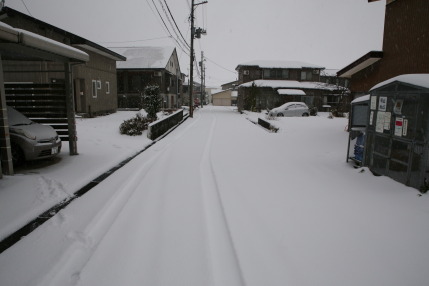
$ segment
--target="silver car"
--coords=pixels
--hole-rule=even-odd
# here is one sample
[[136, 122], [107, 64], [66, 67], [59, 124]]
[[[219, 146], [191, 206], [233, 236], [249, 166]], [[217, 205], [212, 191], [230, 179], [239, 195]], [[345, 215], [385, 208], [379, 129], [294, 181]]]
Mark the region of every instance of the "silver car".
[[269, 111], [268, 115], [274, 117], [280, 117], [287, 116], [285, 117], [304, 116], [309, 116], [310, 112], [308, 107], [305, 103], [301, 102], [289, 102], [280, 106]]
[[14, 166], [19, 166], [25, 161], [35, 160], [49, 158], [56, 156], [61, 150], [62, 145], [61, 140], [55, 130], [50, 126], [39, 124], [32, 121], [21, 113], [14, 109], [8, 106], [7, 108], [10, 134], [12, 158]]

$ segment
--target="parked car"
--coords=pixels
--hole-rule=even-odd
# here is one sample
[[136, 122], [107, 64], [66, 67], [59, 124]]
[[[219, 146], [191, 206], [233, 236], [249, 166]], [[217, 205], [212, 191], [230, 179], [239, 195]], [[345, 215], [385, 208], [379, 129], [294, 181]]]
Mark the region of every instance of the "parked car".
[[301, 102], [289, 102], [280, 106], [269, 111], [268, 115], [274, 117], [280, 117], [287, 116], [285, 117], [304, 116], [309, 116], [310, 113], [309, 108], [305, 103]]
[[8, 106], [7, 109], [8, 115], [13, 165], [17, 166], [21, 165], [24, 161], [28, 161], [49, 158], [57, 156], [61, 149], [62, 143], [56, 131], [50, 126], [39, 124], [34, 122], [18, 111]]

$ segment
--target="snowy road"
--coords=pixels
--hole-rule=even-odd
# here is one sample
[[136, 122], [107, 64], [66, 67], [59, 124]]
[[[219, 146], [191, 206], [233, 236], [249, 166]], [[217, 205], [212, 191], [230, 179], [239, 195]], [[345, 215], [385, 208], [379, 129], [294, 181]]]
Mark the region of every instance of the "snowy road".
[[[139, 157], [133, 164], [147, 165], [133, 174], [127, 181], [136, 181], [127, 186], [132, 194], [105, 237], [92, 255], [80, 276], [79, 285], [124, 285], [145, 285], [244, 285], [240, 267], [221, 200], [212, 163], [212, 147], [213, 136], [223, 136], [223, 126], [218, 126], [216, 113], [197, 113], [190, 124], [183, 126], [184, 130], [172, 134], [158, 143], [143, 156]], [[190, 138], [197, 140], [190, 143]], [[112, 261], [109, 265], [104, 261]]]
[[269, 285], [322, 286], [401, 285], [424, 286], [429, 280], [429, 273], [425, 270], [429, 259], [428, 196], [418, 197], [415, 191], [384, 177], [374, 177], [367, 171], [354, 169], [344, 161], [347, 134], [344, 130], [346, 119], [329, 119], [321, 117], [297, 118], [283, 118], [274, 123], [281, 127], [280, 133], [270, 133], [228, 108], [205, 107], [170, 134], [133, 160], [14, 246], [0, 255], [0, 286], [30, 285], [79, 285], [176, 286], [187, 285], [252, 286]]

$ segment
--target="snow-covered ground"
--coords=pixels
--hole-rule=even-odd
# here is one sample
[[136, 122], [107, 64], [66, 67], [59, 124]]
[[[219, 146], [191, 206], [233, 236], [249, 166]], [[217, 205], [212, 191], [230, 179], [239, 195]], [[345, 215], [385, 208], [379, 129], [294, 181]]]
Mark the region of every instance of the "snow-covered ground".
[[133, 155], [152, 142], [144, 135], [136, 137], [119, 135], [119, 126], [123, 121], [134, 117], [137, 112], [133, 111], [121, 111], [109, 116], [90, 119], [84, 118], [76, 118], [78, 134], [78, 156], [70, 156], [68, 142], [62, 142], [62, 150], [59, 156], [50, 162], [37, 161], [17, 170], [15, 176], [5, 176], [0, 181], [0, 241], [8, 235], [22, 226], [57, 203], [71, 196], [79, 189], [126, 158]]
[[[416, 285], [429, 285], [429, 272], [425, 270], [429, 260], [429, 200], [427, 195], [418, 196], [418, 192], [386, 177], [375, 177], [365, 168], [355, 169], [345, 161], [348, 135], [344, 130], [348, 120], [342, 118], [328, 119], [326, 115], [304, 118], [281, 118], [272, 122], [281, 129], [275, 134], [251, 123], [259, 114], [240, 114], [229, 107], [203, 107], [175, 130], [83, 196], [77, 199], [42, 226], [0, 255], [0, 285], [223, 285]], [[0, 232], [3, 236], [49, 205], [63, 199], [104, 171], [151, 143], [145, 136], [131, 137], [118, 135], [118, 126], [124, 120], [133, 116], [133, 112], [119, 112], [105, 117], [78, 120], [79, 156], [69, 157], [65, 147], [58, 163], [35, 170], [24, 170], [22, 174], [0, 180]]]

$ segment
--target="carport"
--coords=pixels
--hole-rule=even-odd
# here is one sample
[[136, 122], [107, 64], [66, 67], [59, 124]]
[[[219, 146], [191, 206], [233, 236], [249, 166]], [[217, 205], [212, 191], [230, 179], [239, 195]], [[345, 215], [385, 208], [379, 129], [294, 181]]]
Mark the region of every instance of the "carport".
[[[6, 104], [7, 102], [5, 89], [3, 61], [44, 62], [55, 62], [63, 64], [64, 70], [54, 72], [63, 72], [65, 78], [62, 90], [64, 99], [62, 104], [66, 114], [65, 118], [67, 127], [70, 155], [77, 155], [77, 143], [76, 130], [73, 105], [72, 65], [77, 64], [83, 64], [89, 60], [88, 54], [72, 47], [27, 31], [15, 28], [0, 22], [0, 157], [1, 161], [0, 168], [0, 179], [2, 174], [13, 175], [14, 171], [13, 169]], [[30, 100], [27, 94], [25, 100], [27, 107], [33, 109], [41, 107], [37, 100], [41, 97], [34, 91], [29, 95], [34, 97]], [[16, 69], [15, 73], [24, 72], [28, 73], [33, 71], [29, 70], [21, 71]], [[14, 85], [19, 87], [20, 83], [15, 82]], [[50, 116], [45, 116], [44, 121]], [[27, 104], [31, 100], [32, 104]]]

